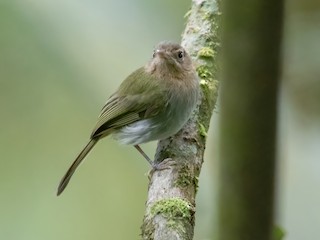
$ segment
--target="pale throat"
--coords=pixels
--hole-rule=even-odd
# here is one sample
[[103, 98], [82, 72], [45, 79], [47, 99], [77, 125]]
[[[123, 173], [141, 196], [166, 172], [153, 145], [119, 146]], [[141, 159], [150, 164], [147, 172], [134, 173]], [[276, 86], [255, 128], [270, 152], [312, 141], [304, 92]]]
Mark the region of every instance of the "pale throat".
[[157, 61], [157, 62], [152, 61], [152, 62], [146, 65], [145, 70], [152, 75], [153, 75], [158, 78], [161, 79], [169, 80], [171, 83], [171, 80], [174, 81], [180, 80], [183, 81], [189, 72], [188, 70], [183, 70], [187, 72], [183, 72], [182, 68], [178, 66], [175, 66], [172, 64], [161, 61]]

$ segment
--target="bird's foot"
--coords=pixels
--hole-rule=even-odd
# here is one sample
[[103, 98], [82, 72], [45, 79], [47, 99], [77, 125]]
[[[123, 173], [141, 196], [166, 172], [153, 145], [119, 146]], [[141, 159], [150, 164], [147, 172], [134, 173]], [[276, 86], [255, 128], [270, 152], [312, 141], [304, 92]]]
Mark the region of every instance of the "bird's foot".
[[160, 171], [169, 169], [173, 168], [171, 167], [177, 164], [176, 163], [172, 158], [167, 158], [162, 161], [158, 163], [154, 163], [153, 161], [152, 165], [152, 169], [151, 169], [148, 174], [148, 178], [150, 181], [152, 176], [156, 171]]

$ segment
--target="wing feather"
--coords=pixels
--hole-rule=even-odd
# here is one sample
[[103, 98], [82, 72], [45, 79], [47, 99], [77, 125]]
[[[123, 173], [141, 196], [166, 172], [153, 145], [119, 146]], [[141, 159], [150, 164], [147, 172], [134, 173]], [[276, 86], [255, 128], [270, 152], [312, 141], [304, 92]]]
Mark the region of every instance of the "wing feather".
[[159, 79], [150, 76], [141, 68], [130, 75], [122, 84], [117, 92], [110, 97], [102, 109], [95, 127], [91, 135], [92, 138], [100, 136], [101, 137], [108, 135], [114, 130], [137, 121], [148, 118], [153, 117], [161, 112], [161, 107], [165, 106], [165, 94], [163, 93], [159, 84]]

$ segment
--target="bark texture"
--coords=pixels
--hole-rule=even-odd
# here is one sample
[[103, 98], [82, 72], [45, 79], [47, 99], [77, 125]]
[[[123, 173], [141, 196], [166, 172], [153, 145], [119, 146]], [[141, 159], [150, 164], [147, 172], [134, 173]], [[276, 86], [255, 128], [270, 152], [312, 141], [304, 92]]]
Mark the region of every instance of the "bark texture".
[[163, 170], [154, 172], [150, 175], [150, 179], [148, 197], [146, 204], [146, 210], [142, 226], [142, 238], [146, 240], [154, 239], [157, 240], [189, 240], [193, 239], [195, 219], [195, 200], [198, 184], [198, 179], [203, 161], [207, 133], [211, 116], [217, 99], [218, 86], [217, 75], [217, 69], [215, 61], [220, 42], [218, 36], [218, 19], [220, 14], [217, 1], [215, 0], [193, 0], [191, 10], [185, 15], [188, 18], [187, 23], [182, 39], [182, 44], [193, 59], [199, 78], [202, 92], [196, 109], [193, 115], [184, 128], [174, 136], [159, 142], [154, 162], [159, 163], [166, 159], [171, 158], [170, 168]]
[[275, 167], [276, 126], [277, 118], [277, 98], [280, 73], [280, 56], [283, 13], [283, 0], [252, 0], [238, 1], [224, 0], [223, 4], [222, 31], [222, 78], [220, 124], [220, 159], [219, 220], [219, 233], [217, 239], [222, 240], [268, 240], [272, 239]]

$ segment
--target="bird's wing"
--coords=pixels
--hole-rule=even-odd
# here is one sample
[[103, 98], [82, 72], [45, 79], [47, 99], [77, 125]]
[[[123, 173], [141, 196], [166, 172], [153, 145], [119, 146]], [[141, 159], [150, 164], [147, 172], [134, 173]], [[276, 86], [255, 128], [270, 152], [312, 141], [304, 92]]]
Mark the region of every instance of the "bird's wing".
[[[110, 97], [102, 109], [95, 127], [91, 136], [93, 138], [108, 135], [112, 130], [117, 129], [134, 122], [152, 117], [160, 113], [160, 112], [165, 106], [165, 95], [155, 80], [145, 75], [141, 70], [138, 70], [132, 74], [124, 81], [120, 87], [123, 90], [118, 90], [115, 94]], [[132, 81], [131, 77], [135, 79], [135, 85], [132, 85]], [[141, 85], [141, 82], [136, 82], [143, 80], [144, 85]], [[142, 86], [144, 87], [137, 88], [137, 86]], [[147, 84], [145, 81], [147, 77]]]
[[117, 129], [129, 124], [135, 122], [139, 120], [146, 119], [156, 115], [160, 112], [162, 106], [158, 103], [154, 102], [160, 99], [154, 99], [154, 95], [149, 95], [147, 100], [145, 95], [143, 98], [148, 102], [142, 102], [139, 95], [134, 96], [118, 97], [119, 98], [112, 100], [116, 102], [111, 104], [107, 102], [108, 106], [103, 108], [103, 110], [100, 115], [91, 136], [93, 138], [99, 136], [104, 136], [109, 134], [113, 129]]

